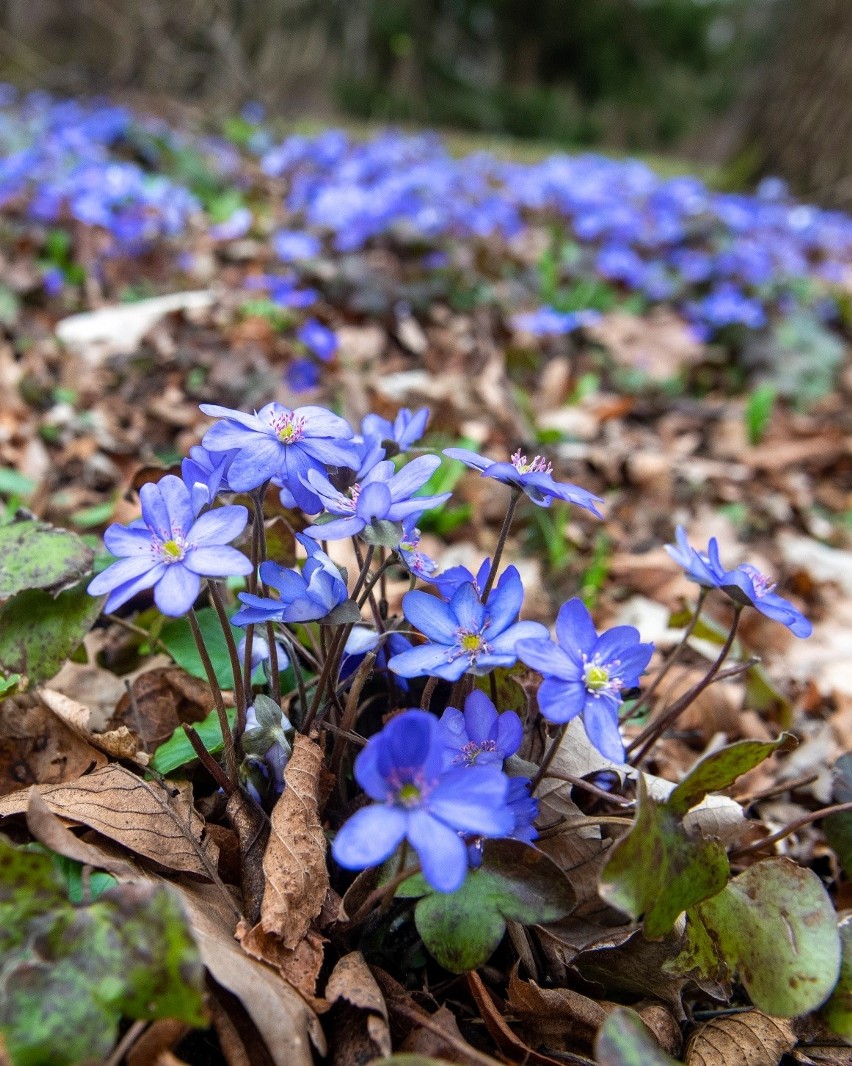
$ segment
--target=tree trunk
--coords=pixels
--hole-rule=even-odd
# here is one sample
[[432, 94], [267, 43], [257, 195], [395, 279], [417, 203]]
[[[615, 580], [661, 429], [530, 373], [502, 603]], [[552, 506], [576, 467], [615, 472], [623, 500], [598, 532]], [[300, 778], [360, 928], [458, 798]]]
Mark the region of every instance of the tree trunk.
[[753, 157], [761, 175], [778, 175], [787, 180], [795, 193], [828, 206], [852, 208], [852, 3], [848, 0], [791, 0], [781, 16], [775, 52], [767, 65], [745, 151]]

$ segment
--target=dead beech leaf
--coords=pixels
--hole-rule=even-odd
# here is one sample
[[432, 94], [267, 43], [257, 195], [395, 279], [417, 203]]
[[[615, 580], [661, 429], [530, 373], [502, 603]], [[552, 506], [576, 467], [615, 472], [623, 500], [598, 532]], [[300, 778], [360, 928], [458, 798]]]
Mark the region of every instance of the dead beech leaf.
[[534, 1043], [544, 1043], [555, 1050], [576, 1050], [579, 1044], [590, 1045], [597, 1031], [615, 1004], [599, 1002], [567, 988], [542, 988], [532, 981], [524, 981], [518, 978], [516, 966], [510, 977], [508, 989], [508, 1006], [511, 1012], [535, 1038]]
[[783, 1056], [796, 1045], [797, 1040], [791, 1023], [780, 1019], [772, 1018], [760, 1011], [752, 1010], [719, 1017], [702, 1024], [692, 1035], [686, 1048], [685, 1066], [778, 1066]]
[[329, 878], [326, 860], [326, 842], [318, 812], [324, 766], [323, 753], [317, 743], [308, 737], [297, 733], [292, 756], [285, 770], [285, 788], [271, 815], [271, 831], [263, 861], [266, 884], [261, 910], [261, 923], [265, 932], [278, 934], [286, 948], [295, 948], [305, 935], [312, 921], [320, 914], [329, 886]]
[[13, 794], [34, 784], [43, 785], [71, 782], [94, 769], [105, 766], [107, 762], [106, 756], [83, 740], [30, 694], [0, 701], [0, 794]]
[[34, 837], [53, 852], [87, 865], [106, 870], [111, 873], [123, 876], [133, 876], [136, 871], [134, 866], [124, 860], [107, 856], [98, 848], [75, 836], [50, 809], [37, 788], [31, 787], [28, 794], [28, 805], [26, 811], [27, 826]]
[[[144, 780], [120, 765], [112, 764], [66, 785], [36, 786], [50, 811], [63, 819], [86, 825], [135, 853], [146, 857], [169, 869], [210, 878], [216, 873], [217, 850], [213, 841], [204, 836], [204, 822], [192, 806], [188, 790], [168, 792], [157, 782]], [[23, 813], [28, 809], [29, 795], [17, 793], [0, 800], [0, 817]]]
[[557, 1066], [558, 1060], [538, 1052], [531, 1048], [511, 1029], [476, 971], [471, 969], [466, 975], [468, 985], [488, 1031], [498, 1048], [511, 1061], [519, 1060], [532, 1066]]
[[208, 685], [188, 674], [179, 667], [170, 666], [145, 671], [134, 679], [129, 695], [126, 691], [115, 708], [115, 713], [107, 724], [113, 731], [124, 725], [140, 739], [142, 749], [152, 752], [169, 738], [182, 722], [193, 723], [202, 720], [214, 706], [212, 693]]
[[243, 949], [249, 955], [272, 966], [309, 1002], [318, 1010], [318, 1005], [315, 1001], [318, 977], [323, 964], [326, 939], [312, 929], [306, 935], [294, 949], [286, 948], [276, 934], [267, 934], [260, 923], [251, 927], [244, 920], [239, 923], [235, 934]]
[[366, 1033], [380, 1054], [387, 1056], [391, 1054], [392, 1048], [387, 1007], [383, 996], [361, 952], [356, 950], [339, 959], [327, 983], [325, 997], [332, 1005], [342, 999], [361, 1012], [366, 1012]]
[[322, 1056], [326, 1053], [325, 1040], [317, 1017], [302, 997], [273, 970], [248, 956], [233, 938], [233, 915], [210, 886], [180, 882], [177, 887], [186, 908], [203, 961], [214, 980], [240, 1001], [260, 1034], [275, 1066], [313, 1066], [311, 1041]]
[[126, 726], [102, 733], [93, 733], [90, 727], [92, 712], [89, 707], [69, 698], [61, 692], [47, 688], [43, 688], [38, 691], [39, 698], [55, 715], [84, 740], [113, 758], [138, 760], [139, 742]]

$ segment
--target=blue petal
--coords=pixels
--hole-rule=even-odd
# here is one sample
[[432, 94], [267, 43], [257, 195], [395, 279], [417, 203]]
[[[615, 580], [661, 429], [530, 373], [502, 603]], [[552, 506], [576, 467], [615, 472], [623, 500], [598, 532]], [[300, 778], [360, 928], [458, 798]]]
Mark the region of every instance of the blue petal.
[[497, 711], [493, 703], [481, 690], [475, 689], [467, 697], [464, 708], [464, 719], [468, 736], [472, 740], [479, 744], [486, 740], [496, 740]]
[[358, 810], [340, 829], [332, 845], [332, 856], [338, 864], [347, 869], [362, 869], [380, 864], [393, 853], [406, 835], [408, 816], [401, 809], [383, 804], [376, 804]]
[[242, 505], [230, 505], [209, 511], [196, 520], [192, 528], [191, 542], [196, 546], [226, 544], [234, 540], [245, 529], [248, 519], [248, 510]]
[[455, 645], [459, 623], [450, 606], [438, 598], [422, 591], [416, 590], [408, 593], [403, 597], [402, 604], [403, 612], [407, 620], [431, 640], [449, 646]]
[[229, 469], [228, 478], [230, 487], [237, 492], [250, 491], [279, 474], [282, 466], [284, 446], [272, 437], [266, 436], [257, 436], [252, 442], [250, 447], [245, 447], [237, 453]]
[[549, 721], [559, 724], [565, 724], [583, 711], [586, 703], [587, 691], [584, 684], [580, 681], [566, 682], [554, 679], [544, 679], [537, 692], [537, 701], [542, 715]]
[[151, 531], [146, 527], [127, 527], [116, 523], [109, 526], [104, 534], [104, 543], [110, 553], [118, 557], [127, 557], [143, 554], [151, 561]]
[[416, 458], [400, 469], [391, 479], [389, 485], [393, 499], [396, 502], [410, 497], [427, 482], [436, 469], [440, 466], [440, 459], [434, 455], [424, 455]]
[[451, 448], [443, 449], [443, 454], [451, 459], [459, 461], [476, 470], [484, 471], [494, 464], [493, 460], [484, 457], [467, 449]]
[[591, 707], [587, 705], [583, 718], [585, 730], [590, 741], [605, 758], [617, 763], [623, 763], [625, 756], [624, 747], [618, 727], [618, 711], [608, 701], [598, 698]]
[[567, 654], [578, 661], [582, 661], [580, 653], [590, 654], [598, 638], [590, 613], [580, 599], [574, 598], [563, 605], [558, 612], [555, 627], [558, 642]]
[[467, 850], [463, 841], [454, 831], [423, 810], [415, 810], [409, 815], [407, 833], [408, 839], [418, 855], [424, 877], [431, 886], [440, 892], [452, 892], [457, 890], [464, 881], [467, 871]]
[[160, 480], [156, 486], [159, 491], [168, 514], [170, 527], [174, 533], [182, 532], [187, 535], [193, 526], [195, 515], [189, 490], [181, 479], [173, 475], [167, 475]]
[[389, 669], [402, 677], [409, 678], [428, 675], [434, 671], [440, 676], [445, 676], [443, 672], [437, 673], [447, 666], [453, 667], [453, 680], [458, 679], [466, 670], [466, 660], [458, 660], [453, 663], [448, 663], [447, 656], [448, 650], [445, 646], [433, 644], [425, 644], [411, 649], [391, 657], [388, 663]]
[[88, 592], [93, 595], [99, 596], [114, 590], [130, 581], [134, 581], [144, 574], [158, 569], [162, 564], [158, 564], [149, 556], [135, 555], [118, 560], [91, 581], [88, 587]]
[[159, 610], [164, 614], [175, 617], [183, 615], [191, 609], [200, 591], [200, 578], [178, 562], [166, 567], [164, 573], [154, 588], [154, 600]]
[[492, 634], [497, 634], [503, 631], [517, 619], [523, 602], [524, 591], [519, 572], [514, 566], [509, 566], [499, 579], [487, 602], [489, 619], [484, 636], [490, 640]]
[[246, 576], [252, 572], [252, 563], [243, 553], [234, 548], [227, 546], [218, 545], [214, 546], [194, 548], [188, 551], [183, 561], [183, 565], [189, 570], [201, 576], [212, 577]]
[[485, 615], [485, 608], [482, 604], [472, 583], [464, 583], [456, 590], [450, 603], [450, 610], [457, 620], [456, 628], [475, 633], [482, 631]]
[[443, 773], [427, 801], [429, 811], [444, 822], [460, 832], [480, 835], [495, 836], [511, 833], [514, 819], [505, 802], [509, 779], [497, 766], [474, 766], [453, 768]]
[[547, 676], [553, 676], [567, 681], [580, 679], [581, 674], [581, 666], [566, 654], [560, 646], [550, 639], [525, 639], [518, 642], [516, 646], [517, 654], [525, 664]]

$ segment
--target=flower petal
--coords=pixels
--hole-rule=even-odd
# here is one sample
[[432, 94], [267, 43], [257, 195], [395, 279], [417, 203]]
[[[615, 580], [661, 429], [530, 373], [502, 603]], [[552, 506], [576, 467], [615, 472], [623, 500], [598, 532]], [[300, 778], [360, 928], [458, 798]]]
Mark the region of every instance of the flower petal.
[[165, 571], [154, 589], [154, 600], [160, 611], [164, 614], [175, 617], [185, 614], [191, 609], [200, 591], [200, 577], [179, 563], [175, 563], [165, 567]]
[[544, 679], [537, 692], [537, 701], [542, 715], [549, 721], [560, 724], [566, 723], [583, 711], [586, 703], [587, 691], [582, 681], [563, 681], [555, 679]]
[[210, 545], [223, 545], [232, 541], [245, 529], [248, 519], [248, 511], [243, 505], [228, 505], [207, 512], [198, 518], [192, 528], [191, 541], [195, 546]]
[[92, 595], [98, 596], [109, 592], [128, 582], [136, 579], [147, 572], [157, 569], [158, 564], [148, 556], [140, 556], [136, 555], [120, 559], [111, 565], [92, 580], [88, 587], [88, 592]]
[[623, 742], [619, 731], [617, 705], [614, 709], [609, 701], [600, 698], [592, 702], [592, 706], [587, 705], [583, 718], [584, 727], [590, 741], [604, 757], [619, 764], [624, 762], [625, 754]]
[[243, 447], [236, 455], [229, 469], [228, 479], [231, 489], [238, 492], [249, 491], [260, 486], [280, 472], [283, 460], [283, 446], [272, 437], [258, 435], [251, 443], [251, 447]]
[[467, 697], [464, 707], [464, 719], [467, 732], [469, 738], [479, 744], [486, 740], [495, 739], [498, 716], [496, 708], [492, 702], [481, 690], [475, 689]]
[[516, 646], [517, 654], [525, 664], [538, 671], [545, 676], [552, 676], [565, 681], [578, 680], [581, 675], [581, 667], [566, 654], [560, 646], [550, 639], [525, 639], [518, 642]]
[[406, 813], [398, 808], [383, 804], [375, 804], [359, 810], [341, 827], [332, 845], [332, 856], [338, 864], [347, 869], [361, 869], [378, 865], [388, 858], [396, 849], [406, 835], [406, 828], [409, 818]]
[[189, 571], [202, 576], [214, 578], [236, 576], [246, 576], [252, 572], [252, 563], [243, 553], [232, 547], [221, 545], [212, 545], [189, 550], [182, 563]]
[[578, 662], [582, 661], [580, 653], [590, 654], [598, 638], [590, 613], [579, 598], [573, 598], [560, 608], [555, 624], [555, 629], [558, 642], [566, 653]]
[[449, 605], [437, 597], [416, 589], [403, 596], [402, 605], [405, 618], [431, 640], [450, 646], [456, 644], [456, 634], [459, 627], [459, 623]]
[[423, 810], [415, 810], [409, 814], [407, 835], [419, 858], [424, 878], [435, 889], [442, 892], [455, 892], [464, 881], [467, 871], [467, 850], [463, 841], [453, 830]]
[[456, 590], [450, 603], [450, 610], [457, 620], [457, 628], [470, 632], [477, 633], [482, 630], [486, 612], [472, 583], [464, 583]]
[[118, 557], [127, 557], [144, 554], [150, 561], [152, 536], [150, 530], [146, 527], [128, 527], [116, 523], [109, 526], [104, 534], [104, 542], [109, 552]]
[[428, 810], [438, 818], [460, 832], [491, 836], [498, 836], [511, 833], [515, 819], [504, 803], [510, 779], [497, 767], [491, 766], [456, 767], [441, 775], [438, 783], [428, 799]]
[[[426, 675], [441, 670], [448, 665], [454, 668], [452, 672], [455, 676], [451, 679], [455, 680], [465, 672], [466, 660], [460, 659], [453, 663], [449, 664], [447, 658], [448, 649], [444, 646], [433, 644], [425, 644], [390, 657], [388, 664], [389, 669], [402, 677], [409, 678]], [[443, 672], [438, 676], [445, 676]], [[458, 671], [454, 670], [458, 665]]]

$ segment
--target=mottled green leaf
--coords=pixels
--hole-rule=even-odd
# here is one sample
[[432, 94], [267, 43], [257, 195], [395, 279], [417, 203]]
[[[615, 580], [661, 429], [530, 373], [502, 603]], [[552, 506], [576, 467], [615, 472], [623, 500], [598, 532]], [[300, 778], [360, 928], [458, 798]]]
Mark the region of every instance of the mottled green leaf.
[[842, 952], [839, 979], [831, 996], [820, 1012], [823, 1021], [838, 1035], [848, 1043], [852, 1044], [852, 916], [848, 916], [838, 925]]
[[[167, 775], [180, 767], [195, 761], [197, 757], [184, 729], [181, 725], [173, 733], [171, 737], [157, 748], [150, 764], [152, 769], [161, 774]], [[223, 739], [218, 714], [214, 708], [202, 721], [194, 724], [194, 728], [207, 751], [214, 755], [218, 754], [223, 748]], [[228, 721], [233, 726], [237, 713], [235, 708], [227, 708]]]
[[76, 534], [59, 529], [34, 519], [25, 519], [0, 526], [0, 601], [27, 589], [59, 590], [77, 582], [90, 571], [94, 554]]
[[54, 596], [42, 590], [29, 590], [21, 592], [0, 607], [0, 671], [6, 673], [17, 672], [28, 677], [30, 684], [35, 684], [49, 679], [55, 675], [94, 624], [100, 612], [102, 600], [88, 595], [83, 584]]
[[665, 804], [659, 804], [648, 797], [644, 779], [640, 774], [636, 817], [628, 834], [617, 843], [601, 874], [600, 893], [611, 905], [638, 919], [644, 916], [644, 932], [649, 939], [657, 939], [669, 932], [678, 916], [694, 904], [715, 895], [725, 886], [729, 872], [729, 865], [724, 848], [717, 841], [689, 837], [676, 814]]
[[382, 519], [365, 526], [360, 535], [365, 542], [372, 545], [381, 546], [393, 549], [399, 545], [403, 537], [403, 529], [401, 523]]
[[51, 855], [17, 848], [0, 839], [0, 1028], [15, 1066], [62, 1066], [104, 1059], [113, 1047], [121, 1018], [176, 1018], [190, 1025], [203, 1025], [206, 1020], [203, 1003], [203, 968], [179, 901], [170, 888], [146, 882], [119, 885], [103, 893], [96, 902], [76, 907], [64, 894], [62, 880]]
[[639, 1016], [629, 1008], [619, 1007], [610, 1013], [599, 1030], [595, 1042], [595, 1059], [599, 1066], [679, 1066], [679, 1062], [664, 1052]]
[[840, 969], [841, 947], [834, 908], [818, 876], [785, 858], [774, 858], [755, 864], [736, 877], [716, 896], [699, 904], [695, 910], [727, 963], [738, 970], [743, 984], [756, 1007], [776, 1017], [792, 1017], [807, 1013], [821, 1006], [835, 987]]
[[670, 794], [665, 806], [673, 815], [682, 816], [703, 800], [708, 793], [722, 790], [733, 784], [739, 776], [751, 770], [781, 748], [795, 742], [793, 737], [783, 733], [778, 740], [771, 742], [744, 740], [720, 749], [701, 759]]
[[486, 841], [481, 868], [469, 873], [462, 887], [454, 893], [434, 892], [420, 875], [405, 882], [398, 892], [399, 896], [422, 896], [415, 909], [415, 924], [428, 950], [445, 969], [458, 974], [476, 968], [488, 960], [504, 935], [507, 919], [529, 924], [553, 922], [570, 913], [575, 903], [574, 892], [564, 874], [554, 862], [536, 849], [514, 840]]

